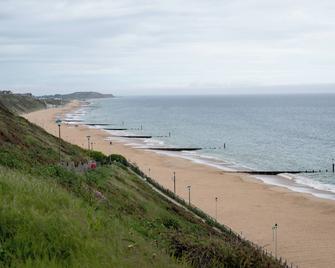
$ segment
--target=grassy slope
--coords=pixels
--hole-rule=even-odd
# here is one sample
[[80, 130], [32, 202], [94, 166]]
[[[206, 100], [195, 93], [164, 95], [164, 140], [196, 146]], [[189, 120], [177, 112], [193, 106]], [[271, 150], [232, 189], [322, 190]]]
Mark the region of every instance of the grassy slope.
[[[164, 267], [280, 267], [276, 263], [260, 254], [257, 250], [228, 233], [219, 234], [206, 224], [195, 218], [189, 213], [164, 200], [126, 167], [123, 159], [119, 157], [113, 158], [121, 160], [110, 166], [103, 166], [94, 171], [79, 173], [63, 169], [57, 165], [58, 153], [58, 140], [24, 119], [6, 111], [0, 104], [0, 266], [28, 267]], [[75, 146], [62, 142], [62, 157], [68, 160], [79, 161], [87, 159], [90, 153]], [[105, 157], [95, 152], [95, 157]]]
[[17, 94], [11, 94], [7, 95], [0, 95], [0, 104], [8, 109], [13, 112], [20, 113], [24, 113], [46, 108], [46, 106], [44, 102], [35, 98], [32, 96], [23, 95]]
[[[86, 198], [70, 192], [51, 180], [45, 180], [0, 168], [0, 227], [1, 239], [0, 256], [1, 264], [16, 267], [22, 266], [29, 267], [48, 267], [52, 266], [59, 267], [67, 266], [84, 267], [133, 267], [137, 265], [143, 268], [154, 264], [158, 267], [176, 267], [167, 254], [156, 248], [151, 241], [146, 241], [145, 237], [137, 232], [132, 226], [131, 216], [127, 216], [119, 206], [112, 209], [108, 208], [109, 204], [96, 200], [93, 195], [88, 194]], [[125, 203], [125, 209], [129, 209], [131, 202]], [[131, 194], [127, 190], [127, 195]]]

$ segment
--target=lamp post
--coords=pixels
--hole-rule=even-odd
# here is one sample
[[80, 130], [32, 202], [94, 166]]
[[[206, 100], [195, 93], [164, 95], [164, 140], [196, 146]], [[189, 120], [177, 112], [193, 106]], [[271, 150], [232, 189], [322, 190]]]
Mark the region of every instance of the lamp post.
[[173, 172], [173, 176], [174, 188], [174, 193], [176, 196], [176, 176], [175, 172]]
[[191, 204], [191, 186], [189, 186], [191, 185], [187, 186], [188, 190], [188, 202], [190, 206]]
[[90, 150], [90, 140], [91, 136], [87, 135], [89, 136], [86, 136], [88, 141], [88, 150]]
[[56, 122], [57, 126], [58, 124], [58, 128], [59, 144], [59, 162], [61, 162], [61, 123], [62, 123], [61, 119], [57, 119]]
[[277, 257], [277, 234], [278, 224], [276, 223], [272, 226], [273, 237], [274, 249], [276, 259]]
[[217, 222], [217, 205], [218, 197], [215, 197], [215, 219]]

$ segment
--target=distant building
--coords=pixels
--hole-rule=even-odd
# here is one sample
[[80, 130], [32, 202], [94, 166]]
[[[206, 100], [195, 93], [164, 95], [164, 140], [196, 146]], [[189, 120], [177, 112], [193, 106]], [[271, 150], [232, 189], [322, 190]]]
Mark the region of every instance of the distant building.
[[24, 96], [33, 97], [32, 93], [21, 93], [23, 94], [18, 94]]
[[12, 91], [8, 90], [2, 90], [4, 91], [0, 91], [0, 95], [8, 95], [13, 94]]

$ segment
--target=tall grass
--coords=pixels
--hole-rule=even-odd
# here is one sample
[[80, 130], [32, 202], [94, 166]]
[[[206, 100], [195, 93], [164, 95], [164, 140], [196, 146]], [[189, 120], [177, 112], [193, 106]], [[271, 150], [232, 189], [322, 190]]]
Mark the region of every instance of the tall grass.
[[0, 262], [2, 266], [25, 267], [131, 267], [139, 266], [146, 267], [153, 265], [159, 267], [176, 267], [175, 262], [165, 253], [157, 249], [130, 228], [126, 220], [112, 215], [97, 203], [96, 206], [89, 205], [86, 201], [60, 187], [57, 183], [50, 180], [42, 180], [0, 167]]
[[[61, 149], [62, 159], [73, 162], [84, 161], [92, 157], [103, 165], [94, 170], [82, 173], [67, 169], [58, 163], [58, 139], [48, 134], [44, 130], [5, 110], [0, 106], [0, 266], [9, 267], [190, 267], [282, 267], [278, 262], [261, 254], [258, 250], [243, 241], [223, 227], [208, 219], [206, 223], [179, 207], [165, 200], [138, 177], [144, 175], [138, 168], [131, 164], [123, 157], [118, 155], [106, 156], [98, 152], [86, 151], [63, 141]], [[197, 215], [204, 216], [201, 211], [191, 208]], [[223, 229], [221, 233], [214, 230], [213, 226]]]

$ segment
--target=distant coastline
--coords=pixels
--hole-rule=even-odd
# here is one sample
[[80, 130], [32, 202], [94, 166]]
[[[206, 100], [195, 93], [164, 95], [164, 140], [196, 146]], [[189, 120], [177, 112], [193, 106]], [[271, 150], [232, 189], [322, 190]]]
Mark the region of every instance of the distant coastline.
[[78, 100], [98, 99], [101, 98], [112, 98], [116, 97], [112, 94], [105, 94], [97, 92], [92, 92], [76, 92], [68, 94], [61, 94], [47, 95], [39, 96], [40, 99], [60, 99], [65, 101]]

